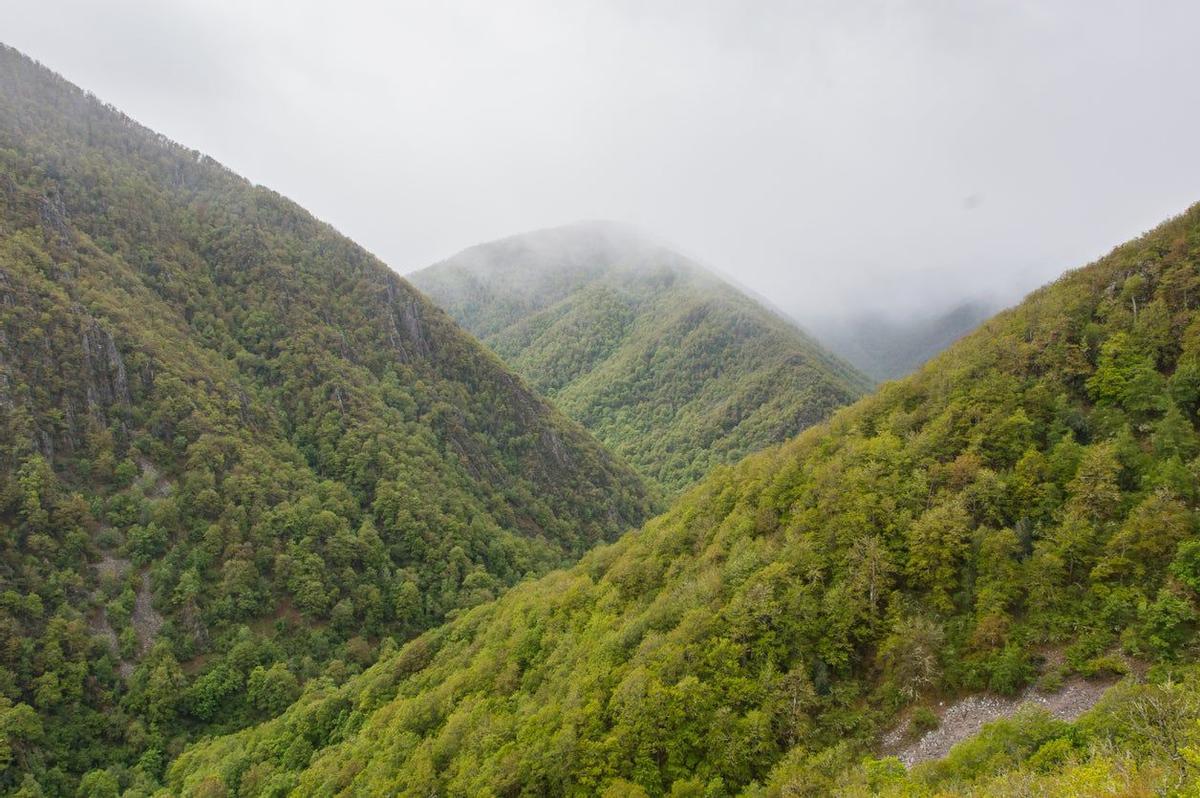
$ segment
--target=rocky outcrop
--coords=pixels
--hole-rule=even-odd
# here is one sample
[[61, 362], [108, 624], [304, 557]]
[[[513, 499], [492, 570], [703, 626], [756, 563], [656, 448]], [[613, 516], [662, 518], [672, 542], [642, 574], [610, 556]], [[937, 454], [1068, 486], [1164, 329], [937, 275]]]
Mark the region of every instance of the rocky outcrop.
[[66, 242], [69, 238], [69, 223], [66, 208], [61, 196], [57, 190], [51, 190], [42, 197], [39, 210], [42, 222], [45, 228], [55, 234], [60, 240]]
[[418, 358], [429, 358], [432, 352], [431, 345], [421, 318], [421, 300], [410, 290], [401, 290], [396, 279], [389, 278], [385, 282], [387, 306], [386, 322], [388, 326], [389, 342], [400, 355], [401, 362], [411, 362]]
[[88, 412], [102, 420], [106, 414], [106, 409], [115, 405], [127, 407], [130, 402], [128, 383], [124, 361], [111, 334], [94, 319], [88, 318], [81, 332], [81, 345], [83, 356], [83, 369], [82, 378], [85, 391]]

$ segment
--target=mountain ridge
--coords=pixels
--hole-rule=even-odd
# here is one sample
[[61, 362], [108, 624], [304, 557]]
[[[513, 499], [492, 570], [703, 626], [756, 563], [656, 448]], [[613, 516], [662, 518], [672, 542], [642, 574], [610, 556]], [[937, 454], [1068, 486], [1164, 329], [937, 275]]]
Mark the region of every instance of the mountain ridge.
[[[170, 768], [167, 784], [179, 791], [236, 788], [243, 795], [392, 791], [404, 794], [809, 795], [1026, 794], [1029, 783], [1086, 794], [1112, 784], [1145, 794], [1177, 784], [1180, 739], [1194, 740], [1200, 681], [1195, 664], [1200, 595], [1200, 438], [1195, 430], [1200, 403], [1200, 204], [1142, 237], [1030, 294], [925, 365], [773, 449], [716, 470], [644, 527], [588, 554], [578, 565], [528, 583], [419, 639], [344, 686], [317, 686], [282, 716], [259, 727], [192, 747]], [[1132, 674], [1073, 726], [1034, 712], [991, 726], [940, 762], [908, 772], [899, 761], [873, 758], [880, 734], [902, 709], [925, 710], [943, 696], [985, 691], [1014, 695], [1031, 682]]]
[[22, 719], [18, 767], [0, 771], [0, 787], [16, 789], [35, 774], [52, 793], [71, 794], [86, 771], [118, 762], [156, 779], [156, 766], [193, 733], [244, 726], [317, 675], [357, 673], [390, 638], [404, 639], [641, 522], [654, 506], [641, 479], [577, 424], [567, 419], [383, 263], [292, 202], [156, 134], [9, 47], [0, 47], [0, 507], [2, 600], [0, 604], [0, 710]]
[[775, 309], [760, 304], [713, 271], [627, 227], [609, 222], [581, 223], [520, 234], [472, 248], [410, 276], [416, 285], [560, 406], [669, 493], [678, 491], [713, 467], [790, 436], [866, 390], [870, 383]]

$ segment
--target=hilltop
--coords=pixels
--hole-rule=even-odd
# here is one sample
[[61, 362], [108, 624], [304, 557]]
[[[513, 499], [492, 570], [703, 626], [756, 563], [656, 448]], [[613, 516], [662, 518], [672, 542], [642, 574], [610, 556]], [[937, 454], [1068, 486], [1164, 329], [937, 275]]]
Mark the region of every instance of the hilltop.
[[587, 222], [523, 234], [474, 247], [410, 276], [416, 285], [562, 409], [669, 494], [676, 494], [718, 465], [732, 463], [751, 452], [788, 439], [864, 393], [871, 382], [789, 321], [699, 264], [615, 222]]

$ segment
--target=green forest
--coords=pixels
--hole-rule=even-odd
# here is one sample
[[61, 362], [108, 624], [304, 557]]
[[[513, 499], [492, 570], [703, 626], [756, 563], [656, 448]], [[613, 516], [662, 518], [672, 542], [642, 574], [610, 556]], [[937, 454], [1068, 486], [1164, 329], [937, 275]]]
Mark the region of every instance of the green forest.
[[413, 282], [563, 410], [672, 497], [719, 465], [733, 463], [751, 452], [785, 441], [868, 391], [870, 380], [828, 352], [789, 321], [690, 260], [617, 224], [590, 222], [531, 233], [481, 245], [412, 275]]
[[73, 796], [84, 773], [120, 768], [123, 783], [156, 784], [167, 762], [198, 734], [232, 730], [275, 714], [315, 677], [341, 683], [391, 646], [494, 596], [526, 575], [542, 573], [639, 524], [655, 506], [640, 477], [575, 423], [568, 420], [381, 263], [297, 206], [140, 126], [12, 50], [0, 49], [0, 698], [4, 720], [0, 789]]
[[[0, 45], [0, 795], [249, 798], [260, 796], [559, 796], [751, 798], [811, 796], [1200, 796], [1200, 205], [1030, 295], [904, 378], [868, 392], [866, 380], [768, 308], [673, 253], [605, 225], [587, 224], [516, 237], [471, 250], [415, 278], [444, 311], [377, 259], [290, 201], [143, 127], [18, 52]], [[906, 765], [884, 739], [916, 740], [943, 721], [938, 711], [962, 697], [1053, 694], [1067, 684], [1088, 684], [1104, 697], [1072, 721], [1030, 704], [985, 726], [940, 756]]]
[[[718, 470], [640, 530], [590, 552], [577, 566], [525, 584], [421, 637], [342, 686], [314, 685], [280, 717], [250, 730], [193, 746], [168, 769], [169, 788], [191, 794], [642, 795], [1010, 794], [1153, 795], [1194, 786], [1200, 776], [1200, 685], [1195, 665], [1200, 549], [1197, 531], [1200, 372], [1200, 210], [1198, 206], [1096, 263], [1067, 275], [996, 318], [908, 379], [895, 382], [786, 444]], [[1031, 682], [1127, 675], [1132, 679], [1074, 726], [1031, 711], [992, 727], [939, 763], [906, 771], [896, 759], [874, 757], [877, 736], [903, 711], [965, 692], [1015, 693]]]

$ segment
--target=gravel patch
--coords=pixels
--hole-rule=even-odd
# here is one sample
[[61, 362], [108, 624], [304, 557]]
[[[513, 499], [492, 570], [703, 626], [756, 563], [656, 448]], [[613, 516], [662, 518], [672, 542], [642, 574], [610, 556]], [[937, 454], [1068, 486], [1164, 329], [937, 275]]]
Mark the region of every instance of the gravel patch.
[[[93, 598], [98, 606], [88, 620], [89, 627], [93, 634], [100, 637], [118, 660], [118, 671], [121, 677], [127, 680], [133, 673], [133, 664], [121, 659], [119, 639], [109, 620], [102, 593], [98, 588], [93, 594]], [[101, 552], [101, 559], [94, 565], [99, 581], [120, 579], [130, 570], [131, 562], [127, 559], [116, 557], [107, 552]]]
[[108, 620], [106, 608], [102, 604], [98, 610], [89, 620], [89, 627], [94, 634], [102, 638], [113, 653], [119, 657], [119, 644], [118, 637]]
[[155, 466], [148, 460], [144, 458], [138, 458], [137, 463], [141, 471], [144, 483], [148, 486], [147, 495], [154, 498], [160, 498], [168, 496], [173, 492], [173, 485], [169, 480], [162, 476]]
[[142, 579], [136, 594], [136, 598], [131, 620], [133, 626], [137, 634], [139, 643], [139, 653], [142, 657], [149, 651], [163, 623], [163, 618], [154, 608], [152, 604], [152, 594], [149, 571], [142, 574]]
[[102, 580], [109, 579], [118, 579], [124, 576], [129, 569], [131, 564], [129, 559], [116, 557], [107, 552], [102, 552], [100, 560], [95, 565], [98, 579]]
[[939, 727], [924, 734], [917, 741], [906, 741], [907, 726], [903, 723], [886, 733], [881, 740], [883, 754], [897, 756], [906, 767], [944, 757], [955, 744], [978, 733], [985, 724], [1012, 716], [1022, 705], [1031, 704], [1041, 706], [1058, 719], [1072, 722], [1093, 707], [1113, 681], [1097, 682], [1077, 678], [1068, 681], [1060, 691], [1046, 694], [1033, 687], [1027, 688], [1020, 696], [1008, 697], [986, 694], [969, 696], [936, 709], [941, 719]]

